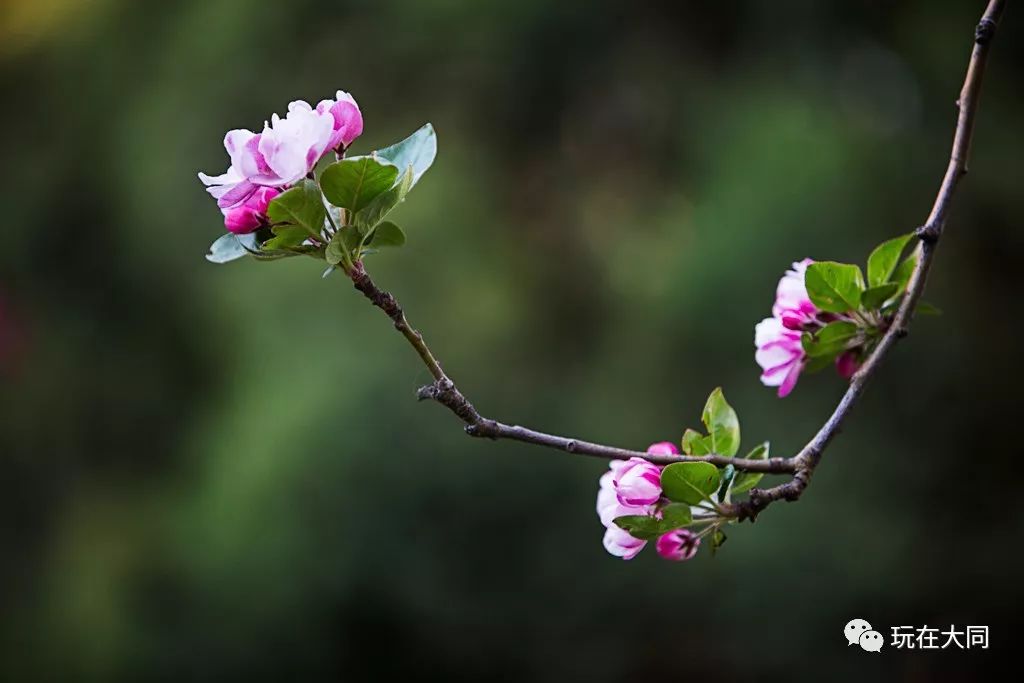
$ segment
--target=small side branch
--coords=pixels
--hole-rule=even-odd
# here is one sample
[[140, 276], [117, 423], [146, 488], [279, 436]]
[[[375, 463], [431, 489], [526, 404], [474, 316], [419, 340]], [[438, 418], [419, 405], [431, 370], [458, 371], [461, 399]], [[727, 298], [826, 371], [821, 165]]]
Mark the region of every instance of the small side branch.
[[895, 343], [907, 334], [913, 314], [925, 286], [928, 273], [932, 265], [935, 249], [943, 233], [952, 199], [960, 180], [966, 173], [982, 81], [991, 42], [1005, 7], [1005, 0], [991, 0], [975, 31], [974, 45], [965, 80], [957, 104], [959, 113], [949, 163], [928, 220], [914, 232], [920, 240], [916, 250], [917, 262], [908, 284], [907, 291], [889, 329], [855, 375], [835, 410], [823, 426], [794, 458], [796, 473], [792, 481], [767, 489], [751, 489], [748, 500], [728, 506], [727, 513], [740, 519], [755, 519], [758, 513], [777, 500], [795, 501], [802, 495], [826, 448], [838, 433], [847, 417], [862, 394], [868, 381], [876, 372]]

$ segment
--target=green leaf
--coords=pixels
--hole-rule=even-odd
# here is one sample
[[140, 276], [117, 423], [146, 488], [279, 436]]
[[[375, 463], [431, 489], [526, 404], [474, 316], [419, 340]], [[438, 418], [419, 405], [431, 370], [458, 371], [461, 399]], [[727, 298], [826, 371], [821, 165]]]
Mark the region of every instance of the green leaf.
[[415, 185], [432, 164], [436, 156], [437, 150], [436, 134], [431, 124], [427, 123], [413, 134], [400, 142], [374, 152], [372, 155], [393, 165], [403, 171], [411, 167], [410, 189]]
[[[757, 485], [763, 477], [763, 473], [740, 471], [733, 481], [732, 492], [736, 494], [745, 492]], [[755, 460], [766, 460], [769, 456], [770, 444], [766, 441], [753, 449], [745, 458]]]
[[862, 294], [861, 305], [865, 310], [873, 310], [880, 309], [886, 301], [895, 296], [900, 288], [899, 284], [894, 282], [890, 282], [869, 288]]
[[943, 314], [942, 310], [934, 305], [927, 302], [919, 300], [916, 306], [915, 311], [916, 314], [931, 316], [939, 316]]
[[248, 255], [257, 250], [256, 240], [254, 234], [236, 235], [230, 232], [221, 236], [211, 244], [206, 258], [209, 262], [220, 264], [229, 262]]
[[725, 501], [729, 488], [733, 481], [736, 474], [736, 469], [731, 463], [721, 470], [721, 482], [718, 493], [718, 500]]
[[731, 406], [727, 402], [720, 386], [711, 393], [705, 405], [702, 415], [702, 420], [708, 432], [708, 440], [712, 453], [728, 456], [734, 456], [740, 447], [740, 433], [737, 415]]
[[684, 462], [669, 464], [662, 472], [661, 480], [663, 492], [671, 501], [695, 505], [704, 500], [710, 500], [710, 496], [719, 488], [720, 476], [718, 469], [713, 464], [702, 462]]
[[711, 553], [713, 558], [716, 555], [717, 551], [726, 541], [727, 537], [721, 528], [717, 528], [710, 534], [711, 546]]
[[404, 245], [406, 241], [406, 236], [402, 229], [394, 223], [387, 221], [383, 221], [373, 230], [372, 234], [367, 243], [375, 248], [392, 247], [400, 247]]
[[913, 237], [913, 232], [885, 241], [874, 249], [869, 256], [867, 264], [867, 272], [868, 284], [873, 287], [888, 283], [899, 261], [900, 256], [908, 243]]
[[917, 253], [914, 252], [904, 259], [896, 269], [892, 276], [892, 281], [898, 284], [898, 293], [902, 293], [906, 288], [909, 282], [910, 278], [917, 263]]
[[[819, 372], [824, 369], [831, 366], [835, 360], [835, 356], [821, 356], [813, 358], [808, 358], [802, 372], [805, 374], [813, 374]], [[802, 339], [803, 344], [809, 343]]]
[[394, 186], [399, 174], [399, 167], [369, 156], [362, 156], [345, 159], [332, 164], [325, 169], [321, 177], [320, 186], [325, 197], [332, 205], [350, 210], [355, 213], [367, 206], [371, 201]]
[[863, 277], [859, 267], [855, 265], [832, 262], [818, 262], [808, 265], [805, 276], [805, 285], [811, 300], [819, 309], [826, 312], [841, 313], [855, 309], [859, 306], [864, 285]]
[[389, 212], [403, 200], [412, 186], [413, 171], [411, 165], [403, 173], [394, 187], [390, 190], [379, 195], [365, 207], [354, 215], [354, 222], [365, 235], [374, 228], [386, 217]]
[[800, 338], [805, 352], [810, 358], [825, 357], [834, 357], [859, 341], [861, 333], [857, 325], [848, 321], [834, 321], [815, 333], [806, 333]]
[[689, 455], [698, 456], [711, 454], [711, 450], [706, 438], [700, 433], [695, 430], [687, 428], [684, 432], [681, 443], [683, 453]]
[[661, 508], [663, 533], [687, 526], [692, 523], [692, 511], [689, 505], [681, 503], [671, 503]]
[[629, 515], [615, 518], [613, 521], [621, 528], [629, 533], [633, 537], [643, 540], [650, 540], [661, 535], [661, 521], [651, 516], [641, 515]]
[[616, 524], [636, 538], [644, 540], [650, 540], [666, 533], [686, 526], [692, 523], [692, 514], [689, 505], [681, 504], [668, 504], [661, 509], [661, 519], [646, 515], [630, 515], [618, 517], [613, 520]]
[[299, 246], [309, 237], [307, 230], [301, 226], [289, 225], [273, 226], [272, 230], [275, 236], [261, 245], [261, 250], [271, 250], [286, 249]]
[[356, 249], [358, 249], [363, 236], [356, 226], [344, 226], [340, 229], [341, 239], [343, 244], [348, 250], [350, 254], [354, 254]]
[[345, 260], [345, 254], [351, 252], [346, 243], [346, 237], [355, 231], [346, 227], [341, 229], [333, 235], [325, 250], [325, 260], [334, 267]]
[[319, 237], [324, 225], [326, 213], [320, 190], [314, 181], [306, 179], [301, 183], [279, 195], [269, 203], [267, 214], [273, 224], [287, 224], [300, 226], [306, 230], [310, 236]]

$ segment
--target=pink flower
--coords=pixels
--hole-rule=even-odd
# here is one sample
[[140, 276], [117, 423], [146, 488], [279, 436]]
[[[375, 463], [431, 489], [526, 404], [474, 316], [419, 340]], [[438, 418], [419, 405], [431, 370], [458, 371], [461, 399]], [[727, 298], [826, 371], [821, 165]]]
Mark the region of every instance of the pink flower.
[[626, 560], [630, 560], [634, 557], [646, 546], [647, 542], [643, 540], [637, 539], [624, 530], [613, 524], [607, 527], [603, 540], [603, 544], [606, 550], [612, 555]]
[[599, 491], [597, 499], [597, 511], [602, 524], [607, 527], [612, 526], [618, 527], [614, 523], [614, 518], [630, 515], [654, 515], [655, 504], [628, 505], [620, 502], [615, 483], [615, 472], [612, 468], [599, 479]]
[[626, 461], [613, 461], [610, 466], [613, 477], [613, 484], [617, 499], [620, 504], [630, 506], [653, 505], [659, 501], [662, 491], [660, 482], [661, 468], [637, 456]]
[[786, 328], [793, 330], [800, 330], [806, 325], [815, 321], [815, 317], [818, 313], [817, 307], [811, 302], [805, 286], [805, 275], [807, 266], [814, 262], [812, 259], [806, 258], [792, 264], [792, 269], [787, 271], [781, 279], [777, 287], [776, 298], [772, 311], [774, 317], [779, 319]]
[[[660, 482], [661, 468], [637, 456], [626, 461], [612, 461], [607, 472], [600, 478], [596, 509], [601, 522], [606, 528], [603, 545], [610, 554], [628, 560], [636, 556], [646, 545], [647, 541], [635, 538], [615, 524], [614, 519], [625, 516], [658, 516], [657, 505], [661, 498], [661, 487]], [[665, 455], [679, 453], [678, 448], [672, 442], [658, 442], [648, 447], [647, 453]]]
[[620, 502], [616, 482], [617, 471], [625, 464], [620, 461], [612, 461], [608, 470], [599, 480], [599, 492], [597, 498], [597, 511], [600, 521], [606, 528], [603, 545], [610, 554], [625, 559], [631, 559], [645, 547], [646, 541], [632, 537], [629, 533], [617, 526], [614, 521], [618, 517], [634, 515], [654, 516], [656, 506], [652, 504], [631, 505]]
[[700, 544], [700, 539], [691, 531], [684, 529], [677, 529], [659, 537], [656, 543], [656, 551], [663, 558], [675, 561], [685, 561], [694, 558]]
[[266, 212], [270, 201], [281, 193], [278, 189], [267, 187], [259, 187], [242, 203], [232, 207], [223, 209], [225, 217], [225, 226], [228, 231], [237, 234], [252, 233], [267, 222]]
[[256, 191], [257, 187], [285, 188], [299, 181], [309, 173], [324, 154], [331, 149], [330, 145], [335, 134], [335, 116], [329, 111], [316, 111], [305, 101], [295, 101], [289, 104], [287, 115], [283, 119], [275, 113], [260, 134], [244, 129], [231, 130], [226, 134], [224, 144], [232, 163], [224, 174], [215, 177], [200, 172], [199, 177], [222, 209], [235, 207], [247, 201]]
[[349, 147], [354, 140], [361, 135], [363, 128], [363, 122], [360, 110], [355, 100], [349, 93], [339, 90], [336, 94], [336, 100], [323, 100], [316, 107], [317, 112], [329, 112], [333, 118], [333, 133], [329, 145], [329, 149], [343, 149]]
[[778, 387], [778, 397], [786, 397], [795, 386], [805, 363], [804, 351], [801, 342], [801, 332], [786, 327], [780, 319], [774, 317], [765, 319], [755, 327], [755, 342], [756, 350], [755, 359], [762, 369], [761, 381], [765, 386]]
[[658, 442], [650, 445], [646, 452], [653, 455], [673, 455], [681, 453], [679, 449], [673, 442], [665, 442]]

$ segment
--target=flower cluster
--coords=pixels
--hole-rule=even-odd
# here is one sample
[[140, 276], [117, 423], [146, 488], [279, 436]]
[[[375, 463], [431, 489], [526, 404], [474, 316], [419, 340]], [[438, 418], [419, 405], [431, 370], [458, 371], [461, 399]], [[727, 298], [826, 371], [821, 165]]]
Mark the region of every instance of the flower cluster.
[[[661, 480], [662, 468], [640, 458], [632, 458], [625, 461], [612, 461], [607, 472], [599, 479], [600, 487], [597, 499], [597, 514], [606, 529], [603, 542], [606, 550], [611, 554], [626, 560], [632, 559], [646, 546], [648, 541], [635, 537], [615, 523], [616, 518], [634, 515], [660, 518], [659, 504], [663, 503]], [[696, 554], [700, 541], [694, 533], [685, 529], [675, 529], [659, 536], [655, 544], [657, 553], [664, 558], [677, 561], [688, 560]], [[678, 454], [678, 448], [671, 442], [654, 443], [647, 449], [648, 453], [659, 455]]]
[[[806, 287], [805, 279], [808, 266], [815, 262], [811, 259], [806, 259], [794, 263], [781, 279], [776, 290], [776, 298], [772, 310], [772, 317], [766, 318], [755, 326], [756, 361], [762, 368], [761, 381], [765, 386], [778, 387], [778, 397], [785, 397], [792, 391], [809, 360], [803, 344], [804, 333], [817, 331], [834, 322], [851, 319], [844, 315], [822, 312], [811, 300]], [[847, 379], [855, 372], [859, 364], [859, 352], [855, 349], [848, 349], [839, 354], [835, 361], [837, 370], [841, 376]]]
[[269, 203], [284, 190], [306, 177], [322, 157], [331, 152], [342, 152], [362, 133], [363, 123], [359, 108], [352, 96], [339, 90], [334, 100], [322, 100], [315, 108], [303, 101], [292, 101], [284, 118], [274, 114], [260, 134], [244, 129], [230, 130], [223, 141], [231, 162], [226, 172], [218, 176], [199, 173], [199, 178], [221, 208], [227, 229], [234, 234], [252, 233], [267, 222], [266, 214]]

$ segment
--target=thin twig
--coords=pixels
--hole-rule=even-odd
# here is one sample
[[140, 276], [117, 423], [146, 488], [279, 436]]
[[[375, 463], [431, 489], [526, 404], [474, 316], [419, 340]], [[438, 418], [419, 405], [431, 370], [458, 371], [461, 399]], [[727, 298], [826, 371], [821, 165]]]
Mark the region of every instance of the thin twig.
[[610, 459], [642, 458], [656, 464], [668, 464], [676, 462], [707, 462], [720, 466], [731, 464], [738, 470], [778, 474], [795, 473], [795, 465], [791, 459], [777, 458], [752, 460], [715, 455], [697, 456], [675, 455], [659, 455], [599, 444], [587, 441], [548, 434], [516, 425], [511, 425], [482, 416], [446, 374], [426, 343], [421, 333], [410, 325], [401, 307], [393, 295], [379, 288], [373, 281], [361, 263], [357, 261], [348, 273], [356, 289], [390, 317], [397, 329], [417, 352], [434, 379], [432, 383], [419, 389], [416, 396], [421, 400], [433, 400], [445, 406], [465, 423], [465, 430], [470, 436], [493, 439], [508, 439], [553, 448], [574, 454]]

